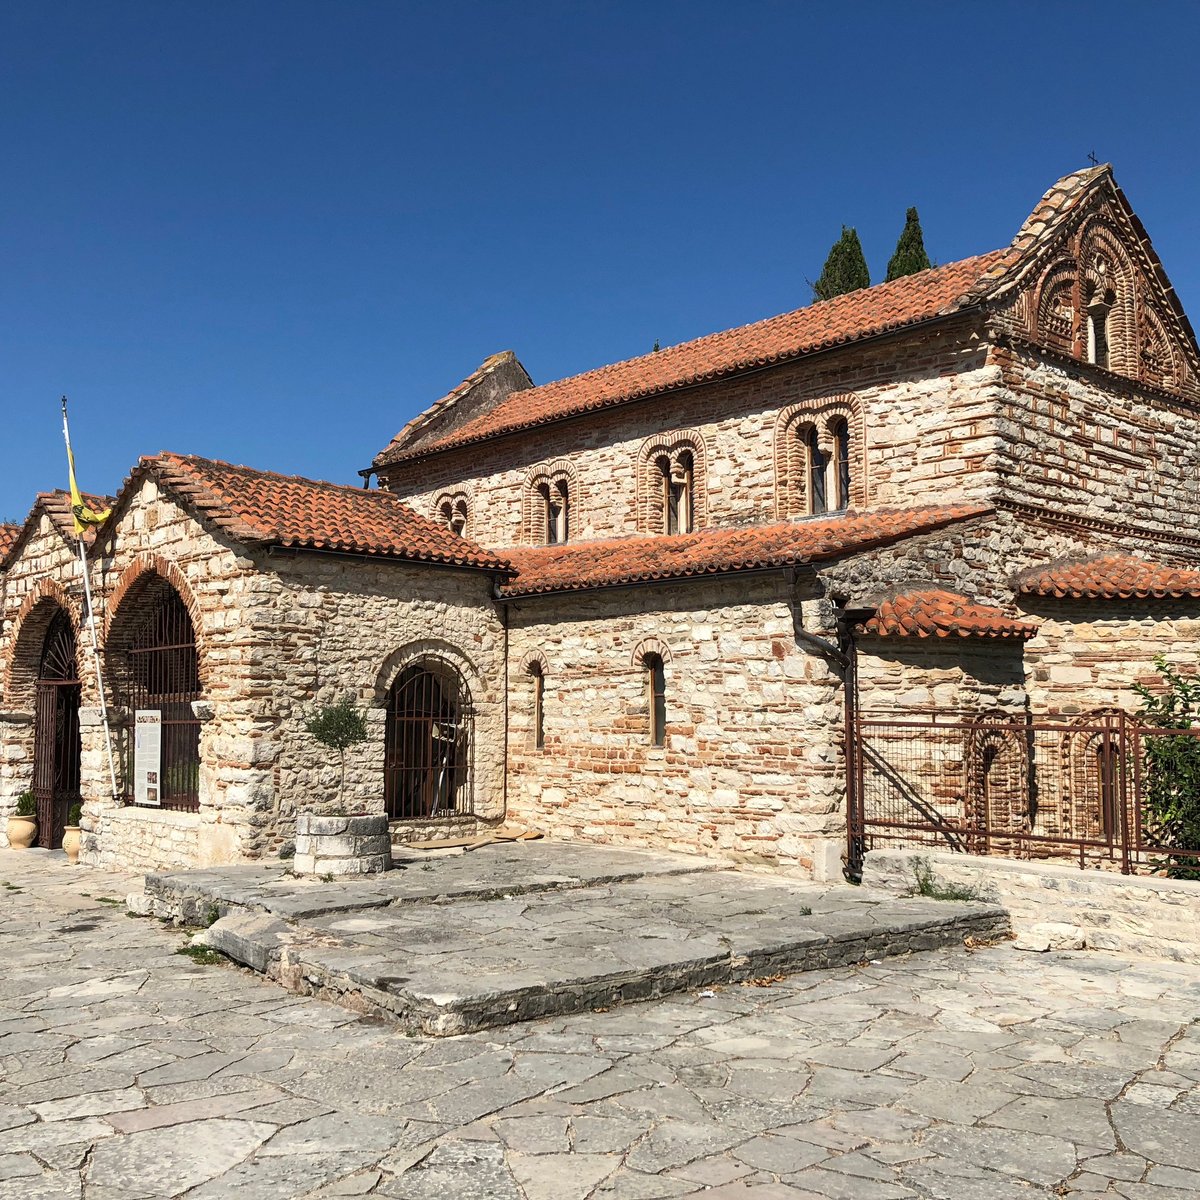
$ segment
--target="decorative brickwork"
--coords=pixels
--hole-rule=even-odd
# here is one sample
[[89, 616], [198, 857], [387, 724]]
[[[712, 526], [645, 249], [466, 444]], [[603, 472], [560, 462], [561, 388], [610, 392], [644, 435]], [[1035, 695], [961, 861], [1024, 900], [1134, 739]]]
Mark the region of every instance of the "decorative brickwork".
[[[707, 523], [706, 452], [702, 436], [696, 431], [675, 430], [646, 439], [637, 454], [637, 491], [638, 531], [646, 533], [689, 533], [704, 528]], [[672, 529], [672, 508], [687, 515], [685, 520], [676, 520]]]

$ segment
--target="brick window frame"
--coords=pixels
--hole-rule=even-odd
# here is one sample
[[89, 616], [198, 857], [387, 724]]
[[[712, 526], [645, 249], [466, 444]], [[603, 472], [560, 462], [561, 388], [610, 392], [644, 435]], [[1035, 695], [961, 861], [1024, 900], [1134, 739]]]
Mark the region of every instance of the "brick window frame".
[[433, 521], [464, 537], [469, 536], [471, 531], [472, 505], [470, 493], [463, 490], [440, 493], [435, 500], [432, 509]]
[[690, 518], [686, 523], [688, 528], [679, 532], [692, 532], [707, 527], [707, 490], [706, 483], [707, 455], [704, 440], [695, 430], [676, 430], [654, 436], [646, 440], [639, 449], [636, 468], [636, 507], [638, 532], [660, 535], [668, 532], [668, 489], [673, 482], [677, 485], [685, 480]]
[[[867, 506], [869, 494], [864, 413], [860, 399], [853, 393], [802, 400], [782, 410], [776, 420], [774, 446], [777, 520], [786, 520]], [[826, 504], [824, 510], [815, 505], [811, 480], [813, 463], [810, 448], [814, 440], [823, 461]], [[843, 423], [848, 440], [848, 453], [844, 456], [849, 473], [849, 485], [844, 508], [837, 507], [839, 491], [838, 469], [843, 456], [839, 451], [839, 432]]]
[[552, 540], [560, 543], [570, 541], [580, 526], [580, 496], [576, 469], [570, 460], [560, 459], [531, 469], [526, 477], [522, 494], [522, 522], [523, 540], [526, 544], [543, 545], [552, 542], [549, 536], [550, 506], [555, 500], [562, 502], [565, 510], [561, 523], [561, 535]]
[[545, 655], [539, 651], [532, 651], [525, 656], [521, 663], [521, 675], [528, 680], [530, 728], [528, 745], [531, 750], [540, 751], [545, 750], [545, 687], [549, 669], [549, 665]]

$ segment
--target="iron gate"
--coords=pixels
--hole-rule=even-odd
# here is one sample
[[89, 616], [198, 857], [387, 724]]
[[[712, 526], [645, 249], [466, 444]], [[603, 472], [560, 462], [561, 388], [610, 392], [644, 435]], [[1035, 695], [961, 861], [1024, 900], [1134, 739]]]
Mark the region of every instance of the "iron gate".
[[423, 820], [471, 813], [470, 764], [471, 715], [464, 691], [453, 669], [440, 664], [424, 662], [407, 667], [396, 679], [388, 695], [385, 746], [385, 792], [387, 812], [390, 820]]
[[[201, 698], [198, 658], [193, 623], [181, 596], [171, 587], [163, 583], [149, 611], [134, 632], [127, 654], [128, 686], [127, 704], [131, 710], [157, 710], [162, 714], [161, 767], [158, 798], [160, 807], [189, 811], [199, 808], [200, 722], [193, 711], [192, 702]], [[126, 781], [132, 781], [133, 730], [126, 730]], [[131, 782], [127, 782], [126, 801], [132, 803]]]
[[74, 631], [67, 614], [60, 608], [51, 620], [44, 642], [35, 689], [34, 771], [33, 786], [37, 810], [38, 846], [56, 850], [61, 844], [70, 806], [80, 802], [80, 744], [79, 711], [81, 690], [78, 673]]

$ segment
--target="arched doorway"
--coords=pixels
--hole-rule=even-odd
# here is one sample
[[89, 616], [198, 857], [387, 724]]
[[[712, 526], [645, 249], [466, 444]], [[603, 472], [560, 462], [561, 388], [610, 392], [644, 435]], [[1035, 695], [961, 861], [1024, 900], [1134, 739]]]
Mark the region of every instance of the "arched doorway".
[[59, 607], [51, 619], [44, 639], [35, 686], [34, 768], [33, 787], [37, 805], [38, 845], [51, 850], [60, 847], [70, 807], [80, 801], [80, 730], [79, 723], [80, 687], [74, 629], [66, 612]]
[[135, 739], [130, 735], [126, 746], [125, 793], [129, 802], [187, 811], [199, 808], [200, 723], [192, 707], [193, 702], [201, 698], [198, 656], [193, 621], [181, 596], [166, 580], [156, 577], [130, 607], [122, 608], [123, 619], [110, 642], [120, 649], [123, 702], [134, 716], [142, 711], [161, 715], [160, 751], [156, 763], [142, 773], [144, 792], [139, 795], [135, 788]]
[[446, 664], [426, 660], [405, 668], [394, 681], [388, 695], [385, 744], [385, 794], [389, 820], [414, 820], [444, 818], [471, 812], [470, 779], [471, 720], [467, 693], [457, 672]]

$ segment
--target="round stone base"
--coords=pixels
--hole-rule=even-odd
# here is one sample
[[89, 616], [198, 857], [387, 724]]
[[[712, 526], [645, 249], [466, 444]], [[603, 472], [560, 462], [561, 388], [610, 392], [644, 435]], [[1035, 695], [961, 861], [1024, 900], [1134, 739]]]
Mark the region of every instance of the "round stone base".
[[340, 876], [370, 874], [387, 870], [391, 865], [391, 841], [386, 814], [325, 816], [307, 813], [297, 815], [295, 849], [292, 867], [295, 874]]

